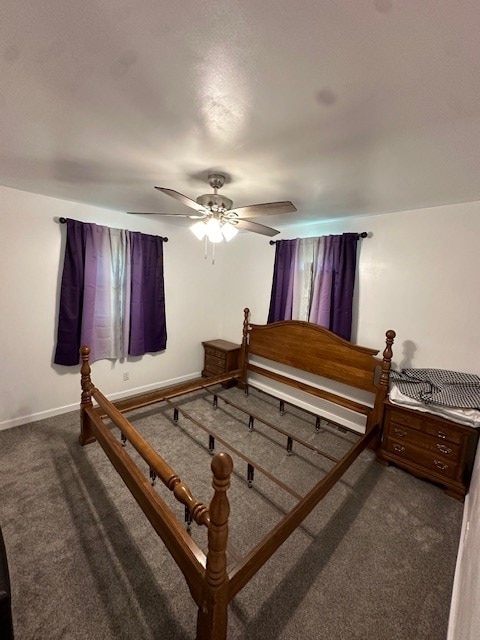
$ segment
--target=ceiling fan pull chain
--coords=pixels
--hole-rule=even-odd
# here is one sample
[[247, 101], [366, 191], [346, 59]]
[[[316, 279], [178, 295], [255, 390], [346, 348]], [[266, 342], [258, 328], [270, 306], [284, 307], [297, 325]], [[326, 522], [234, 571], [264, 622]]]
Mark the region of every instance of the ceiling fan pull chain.
[[216, 264], [215, 263], [215, 243], [211, 243], [212, 245], [212, 265]]

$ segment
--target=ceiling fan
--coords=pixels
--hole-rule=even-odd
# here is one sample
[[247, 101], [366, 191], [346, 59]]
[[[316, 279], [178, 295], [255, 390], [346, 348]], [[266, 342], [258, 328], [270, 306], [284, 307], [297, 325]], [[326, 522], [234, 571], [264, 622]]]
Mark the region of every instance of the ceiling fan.
[[204, 194], [193, 200], [174, 190], [162, 187], [154, 186], [160, 191], [178, 200], [188, 207], [195, 210], [195, 214], [176, 214], [145, 212], [127, 212], [131, 214], [148, 214], [166, 216], [183, 217], [199, 221], [190, 228], [200, 240], [205, 238], [214, 243], [232, 239], [240, 229], [250, 231], [272, 237], [280, 232], [270, 227], [248, 220], [251, 218], [264, 215], [289, 213], [297, 210], [291, 201], [284, 201], [251, 205], [232, 209], [233, 201], [224, 195], [219, 195], [218, 190], [225, 184], [225, 175], [217, 173], [213, 173], [208, 176], [208, 183], [213, 190], [213, 194]]

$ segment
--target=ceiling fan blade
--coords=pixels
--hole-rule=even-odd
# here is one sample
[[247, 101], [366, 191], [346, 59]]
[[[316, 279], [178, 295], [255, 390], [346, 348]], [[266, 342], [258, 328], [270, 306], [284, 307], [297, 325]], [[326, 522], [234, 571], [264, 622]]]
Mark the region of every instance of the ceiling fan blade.
[[254, 222], [248, 220], [238, 219], [235, 218], [231, 221], [235, 227], [245, 230], [257, 233], [268, 236], [274, 236], [281, 232], [270, 227]]
[[190, 214], [176, 214], [156, 212], [132, 212], [130, 211], [126, 214], [139, 215], [156, 215], [166, 217], [174, 217], [194, 219], [203, 219], [208, 216], [199, 214], [200, 215]]
[[298, 211], [291, 201], [279, 201], [281, 202], [266, 203], [246, 206], [234, 209], [230, 212], [234, 213], [243, 218], [255, 217], [265, 215], [283, 214]]
[[205, 207], [199, 204], [195, 201], [180, 193], [174, 190], [166, 188], [155, 186], [155, 190], [156, 189], [178, 200], [183, 203], [183, 204], [200, 212], [206, 213]]

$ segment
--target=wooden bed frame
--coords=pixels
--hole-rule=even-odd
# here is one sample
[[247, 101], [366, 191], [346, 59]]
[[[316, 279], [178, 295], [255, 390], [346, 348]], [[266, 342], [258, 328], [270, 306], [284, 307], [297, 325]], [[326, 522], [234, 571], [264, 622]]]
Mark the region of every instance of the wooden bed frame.
[[[225, 640], [227, 632], [227, 605], [300, 524], [367, 446], [375, 447], [380, 437], [384, 402], [387, 392], [395, 331], [386, 331], [386, 344], [382, 359], [377, 358], [378, 351], [354, 345], [316, 325], [299, 321], [285, 321], [264, 325], [249, 324], [249, 310], [245, 308], [240, 368], [227, 374], [197, 380], [132, 397], [112, 403], [91, 383], [88, 347], [82, 347], [81, 384], [82, 388], [80, 444], [85, 445], [97, 440], [182, 571], [198, 610], [196, 640]], [[162, 402], [172, 403], [172, 399], [193, 391], [235, 381], [248, 392], [250, 372], [260, 374], [336, 404], [366, 417], [366, 429], [326, 475], [309, 491], [249, 553], [228, 570], [227, 565], [228, 522], [230, 509], [227, 492], [233, 467], [232, 459], [228, 453], [215, 454], [211, 462], [213, 497], [208, 507], [194, 498], [189, 488], [166, 462], [135, 429], [123, 414], [129, 410]], [[194, 522], [208, 528], [208, 554], [204, 554], [169, 507], [112, 432], [112, 426], [104, 423], [105, 416], [120, 430], [122, 442], [130, 442], [150, 468], [150, 478], [158, 477], [188, 511]], [[373, 406], [357, 402], [250, 362], [251, 354], [372, 393]]]

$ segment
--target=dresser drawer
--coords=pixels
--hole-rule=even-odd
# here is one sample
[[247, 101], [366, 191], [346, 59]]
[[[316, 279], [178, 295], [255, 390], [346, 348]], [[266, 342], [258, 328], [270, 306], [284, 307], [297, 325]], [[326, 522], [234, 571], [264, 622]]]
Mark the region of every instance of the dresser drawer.
[[460, 458], [461, 452], [461, 448], [460, 444], [455, 443], [450, 440], [446, 440], [438, 437], [436, 433], [429, 434], [425, 432], [409, 428], [396, 422], [391, 421], [388, 425], [385, 432], [385, 437], [400, 442], [406, 442], [417, 447], [425, 449], [438, 455], [447, 457], [452, 460], [456, 460]]
[[405, 427], [426, 433], [437, 438], [458, 444], [461, 444], [464, 438], [463, 434], [458, 428], [453, 428], [444, 422], [442, 418], [431, 417], [432, 415], [417, 412], [412, 415], [412, 412], [407, 413], [396, 407], [389, 410], [389, 422], [399, 427]]
[[409, 427], [409, 428], [418, 430], [422, 430], [424, 424], [424, 420], [421, 414], [416, 415], [404, 414], [403, 412], [393, 409], [391, 412], [391, 421], [396, 423], [398, 425]]
[[226, 372], [225, 365], [225, 360], [221, 359], [211, 356], [205, 356], [205, 362], [204, 369], [213, 374], [220, 374]]
[[385, 451], [392, 453], [397, 457], [412, 463], [443, 477], [451, 479], [456, 479], [459, 471], [459, 466], [456, 459], [450, 458], [441, 453], [437, 454], [429, 449], [417, 446], [404, 440], [402, 441], [395, 440], [391, 438], [387, 438], [384, 444]]
[[204, 347], [205, 356], [211, 358], [216, 358], [223, 362], [225, 362], [226, 356], [226, 352], [222, 352], [221, 350], [217, 349], [207, 346]]
[[439, 425], [434, 422], [427, 421], [425, 425], [425, 432], [441, 440], [445, 440], [448, 442], [454, 443], [461, 444], [465, 436], [459, 431], [451, 429], [444, 425]]

